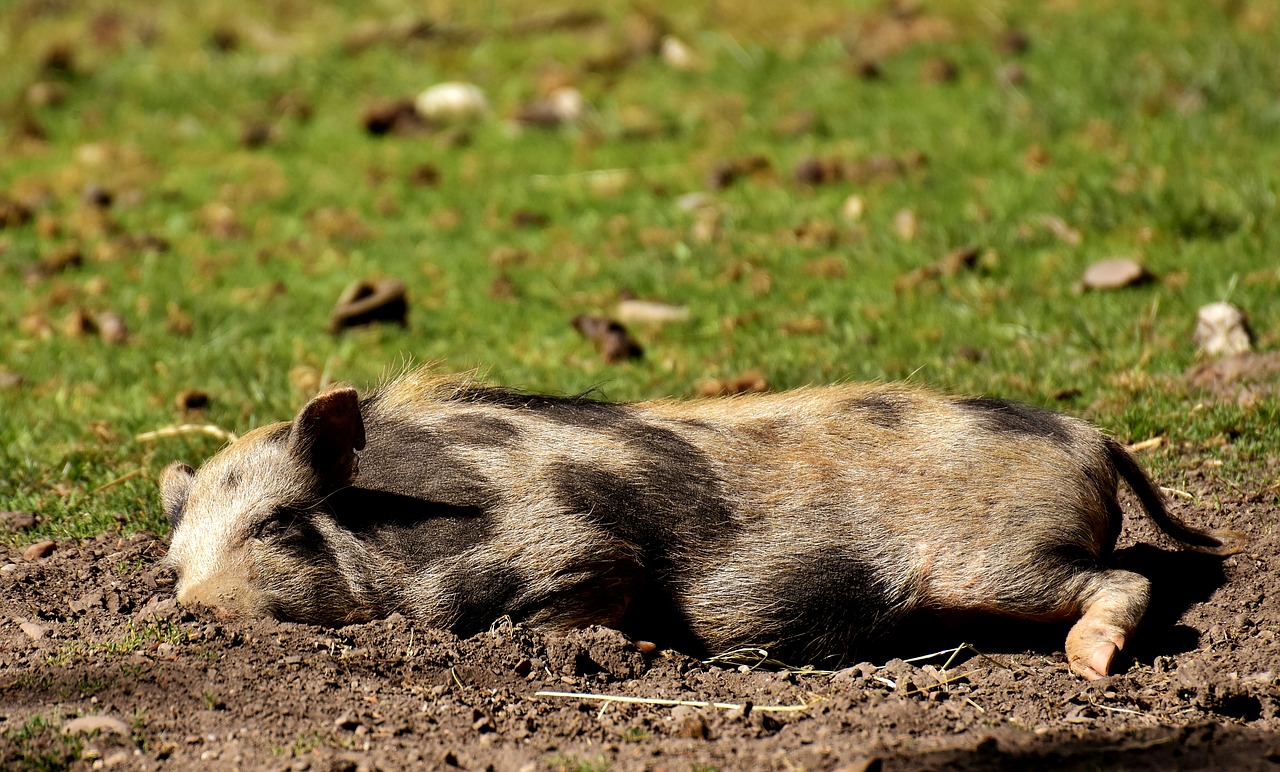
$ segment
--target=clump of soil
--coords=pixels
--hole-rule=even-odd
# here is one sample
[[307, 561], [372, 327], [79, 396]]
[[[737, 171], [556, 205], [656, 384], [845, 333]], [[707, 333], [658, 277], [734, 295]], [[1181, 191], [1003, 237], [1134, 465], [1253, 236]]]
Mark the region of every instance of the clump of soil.
[[[246, 769], [574, 769], [807, 768], [1005, 768], [1260, 768], [1280, 761], [1280, 603], [1280, 574], [1275, 507], [1225, 490], [1195, 491], [1221, 509], [1171, 501], [1175, 513], [1202, 526], [1238, 528], [1258, 534], [1247, 552], [1224, 560], [1166, 550], [1146, 520], [1129, 517], [1117, 562], [1153, 579], [1153, 608], [1110, 679], [1088, 684], [1068, 672], [1062, 649], [1065, 626], [916, 620], [861, 663], [834, 673], [758, 667], [753, 652], [706, 663], [672, 651], [646, 652], [618, 632], [598, 627], [551, 636], [500, 620], [490, 630], [465, 640], [399, 617], [337, 629], [228, 617], [175, 604], [162, 541], [148, 534], [57, 544], [46, 556], [24, 559], [19, 548], [0, 559], [0, 767], [75, 765], [133, 768], [234, 766]], [[681, 706], [545, 695], [539, 691], [699, 703]], [[966, 641], [974, 648], [915, 660]]]

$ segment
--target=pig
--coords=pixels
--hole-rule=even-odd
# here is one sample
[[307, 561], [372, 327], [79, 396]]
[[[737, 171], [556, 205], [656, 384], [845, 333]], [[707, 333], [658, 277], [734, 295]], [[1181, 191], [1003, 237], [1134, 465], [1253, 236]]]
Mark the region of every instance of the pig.
[[1122, 520], [1116, 489], [1123, 478], [1155, 525], [1186, 548], [1215, 555], [1236, 553], [1249, 538], [1237, 532], [1197, 530], [1168, 514], [1159, 491], [1121, 444], [1083, 421], [1031, 406], [991, 398], [941, 395], [913, 385], [856, 383], [724, 398], [620, 403], [532, 394], [417, 370], [402, 374], [362, 398], [350, 387], [334, 388], [311, 399], [292, 420], [255, 429], [214, 455], [197, 471], [176, 461], [161, 476], [162, 501], [172, 530], [167, 560], [176, 569], [178, 602], [333, 627], [399, 614], [468, 637], [503, 617], [553, 631], [598, 623], [699, 656], [745, 646], [761, 647], [784, 661], [833, 664], [846, 661], [913, 611], [976, 612], [1032, 620], [1075, 620], [1064, 645], [1070, 670], [1090, 680], [1106, 676], [1148, 607], [1149, 580], [1109, 565]]

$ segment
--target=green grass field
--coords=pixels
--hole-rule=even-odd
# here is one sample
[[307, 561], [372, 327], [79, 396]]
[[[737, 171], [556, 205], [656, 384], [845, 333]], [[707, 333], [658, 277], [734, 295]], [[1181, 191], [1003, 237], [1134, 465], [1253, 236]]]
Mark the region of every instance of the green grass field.
[[[1190, 336], [1198, 306], [1226, 298], [1248, 311], [1262, 350], [1280, 344], [1280, 9], [1268, 2], [920, 2], [917, 14], [881, 3], [820, 3], [791, 16], [762, 2], [607, 4], [583, 25], [559, 29], [542, 3], [385, 2], [137, 3], [10, 1], [0, 4], [0, 189], [10, 204], [0, 215], [0, 369], [23, 380], [0, 390], [0, 509], [37, 512], [36, 528], [0, 537], [15, 546], [37, 535], [82, 536], [112, 528], [165, 530], [153, 480], [169, 460], [203, 461], [221, 442], [199, 433], [139, 442], [137, 434], [192, 421], [238, 431], [290, 417], [319, 379], [369, 386], [413, 360], [530, 389], [569, 393], [595, 388], [613, 400], [696, 395], [698, 381], [761, 369], [773, 389], [848, 379], [910, 379], [951, 390], [1019, 399], [1085, 416], [1130, 442], [1163, 435], [1167, 443], [1142, 458], [1171, 486], [1205, 457], [1223, 486], [1275, 499], [1280, 407], [1273, 390], [1246, 407], [1188, 392], [1181, 375], [1196, 359]], [[365, 110], [447, 80], [472, 81], [488, 95], [491, 113], [473, 125], [403, 136], [371, 136], [361, 123]], [[632, 330], [647, 352], [639, 362], [607, 365], [568, 323], [579, 312], [609, 312], [625, 291], [689, 307], [689, 321]], [[327, 333], [328, 312], [353, 279], [394, 276], [409, 286], [409, 324]], [[552, 129], [515, 126], [512, 115], [555, 82], [575, 85], [592, 105], [584, 122]], [[1084, 268], [1108, 256], [1140, 259], [1158, 279], [1120, 291], [1079, 293]], [[963, 246], [981, 251], [976, 268], [895, 291], [900, 277]], [[792, 169], [813, 157], [842, 159], [872, 172], [818, 186], [797, 183]], [[718, 164], [758, 154], [771, 168], [708, 191], [707, 176]], [[650, 50], [664, 28], [696, 52], [694, 69], [676, 69]], [[417, 16], [440, 24], [358, 46], [354, 38]], [[111, 343], [82, 321], [117, 313], [129, 334]], [[203, 415], [181, 415], [174, 398], [188, 388], [211, 395]], [[927, 161], [899, 174], [865, 158], [922, 156]], [[684, 211], [679, 197], [706, 189], [709, 208]], [[83, 260], [61, 270], [32, 270], [78, 251]], [[894, 227], [904, 209], [916, 215], [912, 239]], [[860, 220], [841, 214], [851, 194], [865, 201]], [[439, 170], [438, 185], [414, 182], [423, 164]], [[1008, 30], [1025, 33], [1026, 50], [1010, 44]], [[863, 60], [876, 62], [880, 78], [860, 74]], [[264, 144], [243, 141], [255, 126]]]

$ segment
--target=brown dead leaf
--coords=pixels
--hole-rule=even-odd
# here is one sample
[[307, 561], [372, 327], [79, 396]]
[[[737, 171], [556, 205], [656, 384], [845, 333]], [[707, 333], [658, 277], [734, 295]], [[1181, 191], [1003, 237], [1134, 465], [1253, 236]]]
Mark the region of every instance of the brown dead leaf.
[[708, 173], [706, 179], [706, 186], [713, 190], [720, 190], [729, 187], [742, 178], [751, 177], [766, 177], [771, 175], [773, 165], [765, 155], [755, 154], [717, 163]]
[[488, 289], [488, 296], [496, 300], [511, 300], [518, 299], [520, 295], [519, 287], [506, 272], [501, 272], [490, 283]]
[[336, 334], [348, 328], [380, 322], [388, 322], [407, 326], [408, 303], [405, 285], [397, 279], [386, 278], [377, 280], [360, 280], [349, 285], [340, 296], [331, 314], [329, 333]]
[[60, 324], [60, 331], [63, 336], [70, 338], [78, 338], [97, 333], [97, 326], [93, 318], [82, 309], [74, 309], [65, 316]]
[[166, 311], [165, 327], [172, 334], [184, 337], [190, 335], [195, 325], [191, 319], [175, 302], [171, 301], [167, 304]]
[[798, 184], [814, 186], [832, 183], [844, 179], [844, 166], [839, 160], [808, 157], [798, 162], [793, 171], [793, 177]]
[[207, 392], [196, 389], [184, 389], [175, 396], [174, 403], [178, 411], [182, 413], [187, 413], [200, 412], [207, 408], [211, 400], [210, 396]]
[[429, 217], [428, 221], [432, 227], [441, 230], [451, 230], [459, 226], [463, 220], [461, 214], [458, 210], [451, 208], [446, 208], [434, 211]]
[[201, 217], [208, 232], [215, 237], [223, 239], [229, 239], [242, 236], [244, 232], [236, 213], [231, 207], [224, 203], [215, 201], [207, 204], [201, 209]]
[[959, 70], [956, 64], [949, 58], [942, 56], [934, 56], [923, 61], [920, 66], [920, 77], [923, 82], [929, 84], [938, 84], [954, 82], [959, 77]]
[[500, 269], [512, 266], [517, 266], [527, 264], [533, 256], [526, 250], [507, 245], [502, 245], [491, 250], [487, 259], [489, 264]]
[[38, 261], [25, 267], [23, 271], [23, 276], [27, 283], [31, 284], [74, 268], [82, 267], [84, 260], [80, 245], [76, 242], [67, 242], [54, 247], [43, 254]]
[[346, 241], [361, 241], [374, 238], [377, 234], [375, 229], [366, 223], [360, 214], [352, 209], [334, 206], [326, 206], [311, 210], [306, 217], [306, 221], [316, 234], [328, 239], [342, 239]]
[[361, 123], [368, 134], [375, 136], [410, 136], [431, 132], [434, 127], [418, 113], [412, 99], [401, 99], [389, 102], [382, 102], [365, 109], [361, 116]]
[[806, 109], [789, 113], [776, 120], [771, 127], [772, 134], [781, 137], [794, 137], [811, 133], [823, 127], [820, 115], [812, 109]]
[[811, 314], [785, 321], [779, 325], [779, 331], [786, 334], [794, 334], [811, 335], [824, 333], [826, 329], [826, 323], [819, 317]]
[[411, 170], [408, 176], [409, 183], [416, 186], [429, 187], [435, 187], [441, 182], [441, 174], [438, 168], [432, 164], [428, 163], [420, 163]]
[[720, 379], [710, 378], [699, 380], [695, 386], [699, 394], [704, 397], [715, 397], [730, 396], [749, 393], [760, 393], [769, 391], [770, 387], [764, 374], [759, 370], [751, 370], [739, 375]]
[[951, 22], [941, 16], [928, 14], [917, 7], [901, 3], [888, 3], [884, 9], [864, 16], [854, 36], [846, 45], [856, 57], [870, 61], [881, 61], [916, 46], [943, 42], [955, 37], [955, 30]]
[[979, 266], [980, 250], [976, 247], [968, 246], [955, 249], [940, 259], [928, 265], [917, 268], [902, 275], [895, 282], [894, 287], [895, 293], [901, 294], [915, 289], [921, 285], [941, 278], [954, 276], [965, 270], [971, 270]]
[[544, 213], [525, 208], [520, 208], [513, 212], [510, 217], [510, 221], [513, 226], [519, 228], [545, 228], [550, 222], [549, 216]]
[[258, 149], [276, 140], [278, 131], [270, 124], [263, 121], [250, 121], [242, 125], [239, 137], [239, 144], [246, 149]]
[[846, 277], [847, 267], [845, 259], [838, 255], [828, 255], [823, 257], [813, 259], [805, 263], [804, 270], [808, 275], [820, 278], [835, 279]]
[[996, 50], [1002, 54], [1009, 55], [1022, 55], [1030, 49], [1030, 38], [1024, 31], [1014, 28], [1009, 28], [1001, 32], [997, 37], [995, 43]]
[[579, 314], [571, 320], [571, 325], [593, 344], [606, 363], [615, 363], [643, 357], [643, 348], [631, 336], [627, 330], [621, 323], [603, 316], [588, 314]]

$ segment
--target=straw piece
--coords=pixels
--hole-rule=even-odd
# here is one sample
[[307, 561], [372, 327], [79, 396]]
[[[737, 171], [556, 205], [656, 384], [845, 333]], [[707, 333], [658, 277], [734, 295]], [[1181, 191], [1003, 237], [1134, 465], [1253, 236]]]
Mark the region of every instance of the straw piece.
[[227, 442], [233, 442], [239, 438], [235, 433], [212, 424], [184, 424], [168, 426], [152, 431], [142, 433], [135, 436], [135, 441], [144, 442], [189, 434], [198, 433], [209, 435]]
[[[548, 691], [537, 691], [533, 696], [571, 698], [623, 703], [668, 706], [710, 707], [728, 710], [745, 710], [745, 705], [740, 704], [685, 700], [678, 700], [634, 697], [630, 696]], [[797, 712], [807, 710], [812, 706], [808, 704], [780, 706], [752, 706], [751, 711], [788, 712]]]

